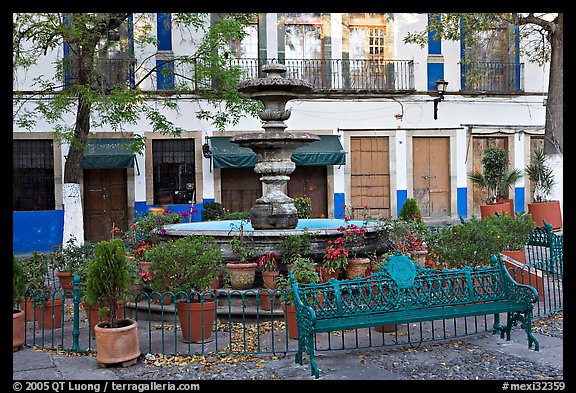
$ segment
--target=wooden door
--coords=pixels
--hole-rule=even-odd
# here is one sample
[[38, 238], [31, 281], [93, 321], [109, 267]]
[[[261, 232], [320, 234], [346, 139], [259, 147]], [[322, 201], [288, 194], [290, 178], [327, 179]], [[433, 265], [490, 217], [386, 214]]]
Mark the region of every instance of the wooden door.
[[290, 179], [287, 185], [288, 195], [292, 198], [302, 197], [306, 196], [311, 198], [312, 204], [312, 210], [311, 214], [312, 218], [318, 218], [327, 217], [327, 166], [297, 166], [294, 172], [290, 175]]
[[[482, 158], [487, 147], [494, 146], [508, 150], [508, 141], [507, 137], [473, 137], [472, 143], [473, 143], [472, 151], [473, 159], [471, 172], [477, 172], [475, 171], [483, 172]], [[479, 188], [475, 183], [472, 183], [473, 199], [472, 214], [477, 217], [481, 217], [480, 210], [480, 205], [486, 204], [486, 199], [488, 195], [488, 192]]]
[[367, 207], [367, 212], [370, 216], [377, 217], [390, 217], [390, 180], [389, 157], [389, 137], [351, 137], [350, 142], [351, 172], [351, 204], [354, 209], [358, 211], [363, 210]]
[[422, 215], [426, 217], [434, 217], [450, 215], [450, 175], [449, 171], [450, 165], [450, 146], [448, 137], [417, 137], [412, 139], [413, 143], [413, 194]]
[[223, 208], [228, 212], [250, 212], [251, 207], [255, 204], [256, 199], [262, 196], [262, 185], [259, 179], [260, 175], [255, 172], [253, 168], [221, 168], [221, 195]]
[[126, 169], [87, 169], [83, 171], [84, 181], [84, 223], [85, 237], [86, 241], [94, 242], [106, 240], [110, 240], [112, 235], [112, 228], [117, 227], [121, 231], [115, 235], [120, 237], [128, 228], [127, 189], [127, 176]]

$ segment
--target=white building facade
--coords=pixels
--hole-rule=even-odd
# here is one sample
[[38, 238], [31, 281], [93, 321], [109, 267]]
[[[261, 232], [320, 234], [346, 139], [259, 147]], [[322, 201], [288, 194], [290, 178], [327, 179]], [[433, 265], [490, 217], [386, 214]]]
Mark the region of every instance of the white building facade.
[[[286, 122], [290, 132], [308, 132], [323, 136], [321, 141], [302, 153], [286, 190], [289, 196], [311, 196], [314, 217], [343, 217], [349, 208], [360, 209], [376, 217], [397, 217], [406, 198], [415, 198], [425, 219], [453, 220], [478, 215], [483, 196], [469, 180], [468, 173], [479, 168], [483, 150], [493, 144], [507, 148], [512, 167], [524, 169], [533, 147], [543, 141], [549, 68], [529, 63], [513, 50], [522, 43], [510, 37], [488, 51], [474, 63], [484, 70], [480, 80], [471, 81], [463, 64], [464, 49], [462, 42], [430, 41], [426, 47], [402, 43], [407, 33], [425, 30], [429, 14], [289, 14], [271, 13], [259, 14], [247, 38], [238, 46], [237, 59], [247, 69], [246, 78], [264, 76], [256, 70], [269, 61], [286, 63], [288, 77], [306, 79], [316, 88], [312, 94], [287, 103], [292, 115]], [[81, 179], [85, 240], [99, 240], [108, 235], [112, 226], [128, 227], [137, 215], [161, 204], [175, 211], [201, 211], [206, 202], [220, 202], [227, 211], [247, 211], [261, 191], [250, 153], [236, 148], [226, 139], [236, 133], [261, 130], [261, 120], [247, 117], [222, 132], [208, 122], [196, 119], [197, 110], [208, 106], [191, 95], [180, 100], [178, 114], [168, 113], [171, 121], [185, 130], [179, 139], [156, 134], [144, 119], [120, 133], [93, 126], [92, 131], [99, 140], [85, 156]], [[21, 181], [15, 189], [13, 219], [15, 253], [43, 251], [62, 242], [62, 178], [68, 147], [54, 142], [49, 124], [37, 123], [32, 131], [13, 127], [14, 176]], [[172, 27], [170, 14], [155, 14], [158, 45], [134, 49], [137, 65], [149, 58], [158, 63], [191, 52], [190, 41], [182, 38], [180, 30]], [[528, 177], [522, 177], [509, 192], [516, 212], [526, 211], [532, 190]], [[47, 60], [27, 74], [18, 74], [13, 90], [32, 91], [33, 74], [46, 75], [52, 68]], [[138, 85], [148, 91], [169, 90], [180, 76], [158, 72], [155, 80]], [[144, 154], [131, 155], [116, 142], [136, 134], [147, 136]], [[17, 197], [35, 181], [42, 181], [38, 198]], [[100, 147], [111, 145], [115, 156], [98, 157]], [[440, 102], [436, 81], [444, 80], [449, 83]], [[135, 84], [144, 73], [129, 70], [129, 76]], [[126, 29], [126, 35], [138, 34], [136, 23]], [[54, 60], [67, 55], [64, 48], [53, 53]], [[201, 148], [205, 143], [213, 155], [206, 159]], [[35, 169], [35, 178], [23, 174], [26, 167]], [[514, 26], [506, 26], [508, 37], [514, 36]], [[200, 221], [201, 213], [193, 213], [191, 220]], [[107, 209], [116, 213], [102, 214]]]

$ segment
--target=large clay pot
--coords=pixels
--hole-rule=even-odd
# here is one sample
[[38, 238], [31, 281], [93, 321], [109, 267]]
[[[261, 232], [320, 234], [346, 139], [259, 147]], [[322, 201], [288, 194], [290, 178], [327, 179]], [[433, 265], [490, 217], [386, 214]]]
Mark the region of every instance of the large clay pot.
[[280, 292], [275, 292], [275, 289], [264, 289], [260, 291], [259, 290], [260, 309], [266, 311], [270, 311], [278, 305]]
[[255, 275], [257, 263], [229, 263], [225, 265], [228, 270], [230, 275], [231, 288], [234, 289], [240, 289], [240, 290], [253, 288], [254, 286]]
[[176, 308], [182, 332], [182, 341], [186, 343], [199, 343], [208, 341], [211, 339], [215, 318], [215, 311], [216, 305], [214, 301], [193, 302], [189, 302], [185, 300], [180, 300], [176, 302]]
[[[95, 326], [99, 323], [108, 319], [105, 317], [100, 317], [99, 311], [101, 306], [96, 306], [90, 307], [87, 302], [82, 302], [81, 304], [85, 312], [89, 322], [91, 334], [93, 336], [95, 336]], [[119, 302], [117, 312], [120, 317], [124, 315], [124, 304]]]
[[65, 296], [68, 298], [72, 298], [73, 296], [73, 291], [74, 287], [73, 282], [73, 275], [69, 272], [63, 272], [58, 271], [56, 274], [59, 280], [61, 288], [65, 292]]
[[25, 316], [23, 310], [13, 309], [13, 352], [17, 351], [24, 343], [25, 339]]
[[544, 226], [544, 220], [552, 226], [553, 230], [557, 230], [562, 228], [562, 217], [561, 213], [560, 204], [558, 200], [553, 201], [538, 203], [528, 203], [528, 213], [531, 214], [533, 221], [540, 227]]
[[43, 307], [42, 304], [36, 304], [34, 307], [34, 315], [40, 329], [48, 330], [61, 328], [62, 324], [63, 312], [63, 299], [51, 299], [44, 301]]
[[497, 213], [501, 215], [506, 215], [514, 217], [513, 211], [511, 208], [511, 204], [507, 202], [502, 202], [504, 203], [500, 203], [488, 205], [481, 205], [480, 208], [481, 214], [481, 218], [483, 219], [489, 216]]
[[261, 272], [263, 280], [264, 286], [264, 287], [268, 289], [275, 289], [276, 285], [276, 280], [279, 274], [279, 272], [273, 271], [263, 271]]
[[526, 263], [526, 257], [525, 250], [503, 250], [501, 253], [517, 261], [524, 263]]
[[97, 352], [96, 360], [103, 367], [115, 364], [119, 364], [125, 367], [135, 364], [141, 353], [139, 344], [138, 325], [136, 321], [131, 319], [122, 319], [118, 321], [120, 326], [115, 328], [108, 327], [109, 322], [100, 322], [94, 327]]
[[344, 275], [346, 279], [353, 279], [359, 277], [366, 277], [367, 270], [370, 264], [370, 258], [349, 258], [347, 265], [344, 271]]
[[286, 322], [286, 327], [288, 331], [288, 337], [294, 339], [298, 339], [298, 328], [296, 319], [296, 315], [295, 306], [286, 304], [287, 303], [282, 303], [282, 308]]
[[409, 252], [412, 260], [417, 263], [421, 266], [424, 267], [426, 262], [426, 259], [428, 255], [428, 250], [411, 250]]

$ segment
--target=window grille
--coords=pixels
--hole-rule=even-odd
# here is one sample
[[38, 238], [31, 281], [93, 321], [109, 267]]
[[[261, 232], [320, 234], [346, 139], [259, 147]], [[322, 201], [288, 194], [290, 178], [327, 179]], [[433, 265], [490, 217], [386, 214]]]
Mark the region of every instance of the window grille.
[[152, 140], [153, 168], [153, 186], [154, 204], [186, 204], [194, 202], [195, 192], [195, 172], [194, 139], [176, 139], [172, 140]]
[[13, 211], [24, 211], [55, 210], [54, 162], [53, 140], [13, 140]]

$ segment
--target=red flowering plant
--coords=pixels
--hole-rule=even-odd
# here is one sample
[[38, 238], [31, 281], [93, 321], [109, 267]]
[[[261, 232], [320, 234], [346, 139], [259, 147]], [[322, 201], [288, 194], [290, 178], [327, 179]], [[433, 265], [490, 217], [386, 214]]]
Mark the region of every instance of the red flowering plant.
[[257, 262], [261, 269], [261, 271], [273, 272], [277, 272], [278, 268], [276, 260], [276, 256], [278, 256], [273, 252], [265, 252], [258, 260]]
[[327, 243], [326, 253], [324, 256], [323, 266], [328, 274], [335, 272], [338, 268], [346, 268], [348, 261], [348, 252], [346, 240], [342, 235], [334, 240], [329, 240]]

